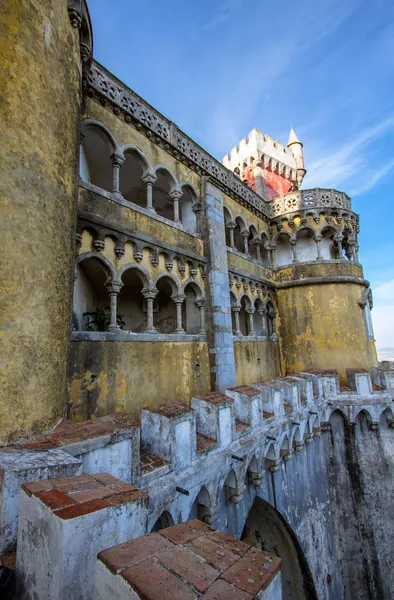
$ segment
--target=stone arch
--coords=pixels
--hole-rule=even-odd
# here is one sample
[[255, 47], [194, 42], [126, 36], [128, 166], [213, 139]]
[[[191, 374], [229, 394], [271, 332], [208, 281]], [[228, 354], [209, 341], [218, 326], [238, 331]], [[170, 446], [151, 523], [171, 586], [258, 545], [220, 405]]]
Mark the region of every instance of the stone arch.
[[253, 313], [255, 335], [260, 336], [265, 335], [265, 321], [267, 315], [263, 314], [265, 309], [264, 304], [261, 298], [257, 297], [254, 301], [254, 315]]
[[85, 119], [81, 124], [82, 141], [80, 147], [80, 175], [81, 179], [109, 192], [113, 192], [113, 176], [112, 157], [115, 152], [121, 154], [116, 140], [114, 136], [107, 126], [100, 122], [92, 119]]
[[136, 271], [142, 282], [144, 287], [148, 288], [152, 288], [154, 286], [154, 282], [151, 279], [148, 271], [143, 267], [137, 263], [127, 263], [121, 267], [118, 273], [118, 278], [121, 280], [125, 272], [132, 269]]
[[182, 307], [182, 320], [185, 331], [189, 334], [198, 334], [201, 330], [201, 321], [200, 310], [198, 306], [198, 302], [203, 302], [204, 299], [202, 290], [198, 283], [196, 283], [193, 279], [189, 279], [182, 287], [182, 293], [185, 297]]
[[164, 510], [157, 519], [154, 524], [150, 530], [150, 532], [156, 532], [169, 527], [173, 526], [175, 523], [173, 518], [170, 512], [166, 510]]
[[249, 315], [248, 311], [252, 310], [253, 304], [253, 300], [245, 291], [240, 297], [240, 305], [241, 307], [239, 315], [240, 329], [244, 337], [250, 335], [250, 328]]
[[76, 261], [75, 270], [75, 278], [73, 298], [73, 328], [78, 331], [89, 330], [95, 330], [104, 331], [102, 319], [98, 320], [96, 312], [100, 309], [109, 312], [109, 299], [106, 287], [108, 283], [117, 278], [115, 269], [111, 263], [103, 256], [93, 252], [89, 252], [78, 256]]
[[172, 289], [172, 293], [175, 294], [180, 294], [181, 292], [180, 284], [179, 283], [175, 276], [168, 272], [162, 272], [157, 275], [153, 282], [154, 287], [156, 287], [160, 280], [164, 279], [162, 278], [167, 278], [169, 281]]
[[248, 516], [240, 539], [263, 551], [280, 557], [282, 561], [282, 600], [318, 600], [317, 594], [310, 569], [299, 541], [294, 531], [280, 512], [269, 503], [256, 495]]
[[158, 275], [154, 281], [154, 285], [158, 292], [156, 297], [156, 301], [158, 309], [155, 318], [155, 326], [159, 333], [170, 334], [175, 333], [178, 328], [177, 309], [174, 299], [181, 298], [179, 282], [177, 280], [171, 273], [163, 272]]
[[203, 485], [196, 496], [190, 510], [188, 520], [199, 519], [209, 524], [213, 523], [212, 516], [212, 501], [211, 497], [207, 488]]
[[153, 207], [157, 214], [162, 217], [174, 221], [179, 221], [179, 215], [176, 214], [174, 201], [178, 202], [181, 195], [180, 187], [178, 181], [171, 171], [164, 165], [159, 164], [154, 167], [153, 172], [156, 177], [153, 187], [152, 195]]
[[362, 418], [363, 417], [365, 417], [368, 423], [369, 421], [369, 423], [373, 422], [373, 418], [371, 414], [368, 409], [364, 408], [363, 408], [359, 410], [354, 419], [354, 422], [356, 422]]
[[304, 262], [315, 261], [317, 258], [317, 247], [316, 243], [314, 239], [316, 235], [316, 231], [310, 226], [305, 225], [300, 228], [296, 231], [297, 249], [297, 260], [300, 262]]
[[280, 232], [275, 236], [274, 241], [276, 248], [275, 254], [277, 266], [283, 266], [289, 264], [293, 262], [293, 252], [292, 247], [290, 242], [291, 238], [290, 234], [286, 232]]
[[247, 231], [247, 227], [243, 218], [239, 215], [237, 215], [234, 220], [235, 224], [234, 235], [234, 245], [235, 249], [242, 253], [245, 253], [245, 244], [242, 235], [243, 231]]
[[223, 209], [225, 225], [226, 246], [228, 247], [232, 247], [232, 243], [229, 225], [234, 223], [233, 217], [232, 213], [230, 209], [227, 205], [223, 205]]
[[266, 303], [267, 315], [266, 313], [267, 324], [267, 328], [268, 336], [270, 337], [276, 333], [276, 309], [274, 304], [272, 300], [268, 299]]
[[270, 265], [270, 260], [268, 251], [267, 247], [268, 247], [270, 242], [269, 237], [266, 231], [262, 231], [260, 234], [260, 238], [262, 242], [260, 249], [260, 257], [262, 264], [266, 266]]
[[179, 214], [181, 223], [185, 229], [194, 233], [197, 231], [197, 220], [195, 210], [194, 210], [199, 201], [199, 195], [195, 187], [190, 182], [182, 182], [180, 186], [182, 194], [179, 201]]
[[331, 225], [326, 225], [321, 228], [319, 235], [321, 236], [320, 249], [321, 257], [326, 260], [331, 260], [336, 258], [336, 245], [335, 238], [338, 234], [338, 229]]
[[254, 224], [250, 225], [248, 230], [249, 232], [248, 240], [249, 248], [249, 252], [250, 256], [256, 260], [257, 260], [258, 256], [256, 246], [256, 240], [260, 240], [258, 232]]
[[382, 428], [386, 428], [388, 427], [393, 428], [394, 424], [394, 416], [393, 411], [391, 407], [386, 407], [381, 413], [379, 419], [379, 427]]
[[147, 207], [147, 193], [146, 184], [143, 179], [150, 174], [152, 181], [152, 167], [148, 159], [145, 155], [139, 148], [132, 144], [124, 144], [120, 150], [124, 158], [124, 161], [120, 169], [119, 179], [120, 177], [119, 188], [120, 192], [125, 199], [142, 207]]
[[137, 333], [144, 331], [147, 325], [147, 306], [142, 292], [153, 286], [148, 272], [141, 266], [135, 263], [128, 263], [121, 268], [119, 272], [119, 278], [123, 284], [119, 294], [117, 304], [118, 312], [125, 324], [125, 329], [132, 332]]

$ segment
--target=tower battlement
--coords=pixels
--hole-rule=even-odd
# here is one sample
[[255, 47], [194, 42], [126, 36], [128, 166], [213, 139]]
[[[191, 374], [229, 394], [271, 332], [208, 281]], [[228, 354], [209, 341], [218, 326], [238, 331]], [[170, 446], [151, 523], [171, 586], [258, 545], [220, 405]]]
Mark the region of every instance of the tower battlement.
[[236, 174], [264, 199], [270, 201], [277, 197], [300, 187], [305, 173], [303, 158], [302, 144], [298, 139], [293, 130], [291, 130], [287, 147], [258, 129], [254, 129], [224, 156], [222, 160], [223, 165]]

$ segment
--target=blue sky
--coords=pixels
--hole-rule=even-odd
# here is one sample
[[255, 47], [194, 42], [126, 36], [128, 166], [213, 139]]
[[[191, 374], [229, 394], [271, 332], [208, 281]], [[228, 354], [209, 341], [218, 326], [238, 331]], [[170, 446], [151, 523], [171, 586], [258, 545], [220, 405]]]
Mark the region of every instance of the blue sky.
[[219, 159], [255, 127], [286, 144], [291, 126], [304, 144], [305, 161], [308, 172], [303, 187], [334, 187], [353, 196], [353, 210], [361, 215], [360, 259], [374, 291], [375, 307], [373, 313], [378, 348], [394, 346], [394, 243], [392, 209], [394, 202], [394, 2], [390, 0], [301, 0], [297, 3], [284, 0], [280, 3], [264, 0], [252, 3], [245, 0], [166, 0], [113, 0], [110, 6], [103, 0], [90, 0], [89, 5], [94, 28], [95, 58]]

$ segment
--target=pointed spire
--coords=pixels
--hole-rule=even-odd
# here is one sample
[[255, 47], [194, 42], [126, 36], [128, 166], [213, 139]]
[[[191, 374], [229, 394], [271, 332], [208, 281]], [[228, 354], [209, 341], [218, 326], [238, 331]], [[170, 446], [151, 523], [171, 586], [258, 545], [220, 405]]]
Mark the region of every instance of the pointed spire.
[[292, 127], [291, 127], [288, 143], [288, 147], [289, 146], [294, 143], [301, 143], [296, 134]]

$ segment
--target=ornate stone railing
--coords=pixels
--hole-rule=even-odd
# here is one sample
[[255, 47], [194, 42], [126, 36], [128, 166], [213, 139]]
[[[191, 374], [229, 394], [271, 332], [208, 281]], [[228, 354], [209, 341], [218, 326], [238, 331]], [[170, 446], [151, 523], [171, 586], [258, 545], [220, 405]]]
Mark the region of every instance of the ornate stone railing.
[[332, 208], [342, 210], [351, 210], [351, 200], [345, 193], [331, 189], [327, 189], [313, 188], [315, 189], [297, 191], [291, 192], [272, 201], [271, 205], [273, 217], [298, 211], [304, 211], [310, 209], [323, 209]]
[[234, 174], [192, 140], [173, 123], [164, 117], [124, 84], [116, 78], [97, 62], [93, 61], [88, 80], [88, 95], [97, 96], [99, 100], [110, 103], [115, 114], [119, 115], [123, 114], [125, 121], [133, 124], [155, 143], [160, 144], [176, 158], [184, 162], [191, 168], [202, 175], [210, 176], [235, 199], [266, 220], [272, 217], [270, 205], [246, 185]]

